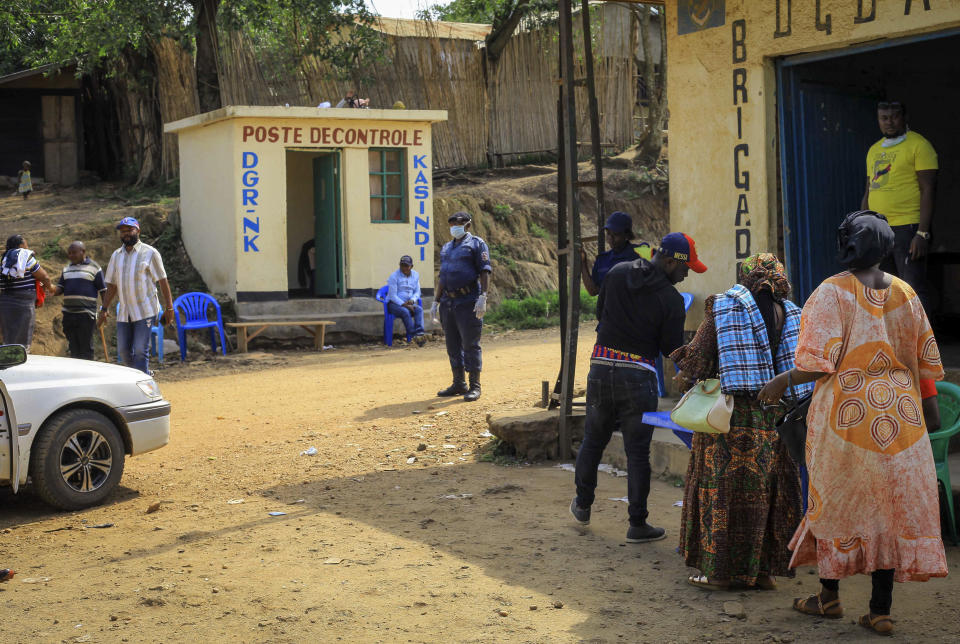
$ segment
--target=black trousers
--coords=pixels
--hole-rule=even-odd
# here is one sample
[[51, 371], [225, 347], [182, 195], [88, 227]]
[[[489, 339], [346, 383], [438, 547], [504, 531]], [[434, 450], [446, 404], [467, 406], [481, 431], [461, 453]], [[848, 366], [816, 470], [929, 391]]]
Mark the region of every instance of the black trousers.
[[63, 312], [63, 330], [69, 344], [69, 354], [71, 358], [94, 360], [93, 335], [97, 320], [86, 313], [75, 313]]
[[[894, 569], [880, 569], [871, 573], [872, 581], [872, 593], [869, 605], [871, 613], [875, 615], [889, 615], [892, 603], [892, 593], [894, 581]], [[820, 578], [820, 581], [824, 588], [833, 592], [839, 592], [839, 580], [832, 580]]]

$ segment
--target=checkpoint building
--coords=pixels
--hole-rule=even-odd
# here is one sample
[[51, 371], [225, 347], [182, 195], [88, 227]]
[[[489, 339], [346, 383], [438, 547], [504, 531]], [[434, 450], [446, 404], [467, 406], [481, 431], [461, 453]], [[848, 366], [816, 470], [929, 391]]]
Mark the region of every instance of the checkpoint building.
[[236, 303], [238, 318], [311, 316], [337, 320], [335, 331], [377, 336], [383, 308], [373, 297], [404, 254], [413, 256], [425, 299], [432, 298], [434, 283], [433, 243], [431, 238], [432, 198], [431, 125], [446, 120], [446, 111], [230, 106], [166, 124], [164, 130], [179, 137], [182, 242], [211, 292], [228, 294]]

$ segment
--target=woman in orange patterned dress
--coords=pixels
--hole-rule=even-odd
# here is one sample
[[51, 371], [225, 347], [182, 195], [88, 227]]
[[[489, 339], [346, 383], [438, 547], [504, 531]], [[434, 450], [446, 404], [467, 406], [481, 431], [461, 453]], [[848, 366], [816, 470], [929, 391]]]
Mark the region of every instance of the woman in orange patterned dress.
[[878, 633], [891, 633], [893, 625], [890, 615], [893, 581], [923, 581], [948, 574], [940, 529], [936, 472], [926, 428], [940, 425], [932, 381], [944, 377], [938, 347], [921, 303], [909, 284], [880, 270], [879, 263], [893, 248], [893, 233], [884, 217], [869, 210], [848, 214], [838, 232], [838, 260], [849, 269], [824, 281], [811, 295], [803, 309], [795, 368], [770, 380], [757, 397], [764, 403], [778, 402], [789, 383], [817, 382], [807, 417], [806, 457], [809, 476], [808, 509], [789, 546], [793, 552], [791, 567], [817, 564], [822, 588], [817, 595], [794, 601], [794, 608], [802, 613], [838, 618], [844, 614], [839, 599], [839, 580], [855, 574], [872, 574], [873, 590], [869, 613], [860, 617], [859, 624]]

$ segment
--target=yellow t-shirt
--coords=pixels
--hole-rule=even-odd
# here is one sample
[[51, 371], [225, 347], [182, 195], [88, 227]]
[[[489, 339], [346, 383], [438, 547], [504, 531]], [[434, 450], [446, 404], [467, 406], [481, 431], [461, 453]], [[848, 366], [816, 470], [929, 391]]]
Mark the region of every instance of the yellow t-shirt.
[[871, 146], [867, 154], [866, 167], [869, 183], [868, 208], [885, 215], [892, 227], [919, 223], [919, 216], [921, 196], [916, 171], [938, 169], [937, 155], [932, 145], [923, 136], [908, 130], [905, 140], [891, 147], [882, 147], [883, 138]]

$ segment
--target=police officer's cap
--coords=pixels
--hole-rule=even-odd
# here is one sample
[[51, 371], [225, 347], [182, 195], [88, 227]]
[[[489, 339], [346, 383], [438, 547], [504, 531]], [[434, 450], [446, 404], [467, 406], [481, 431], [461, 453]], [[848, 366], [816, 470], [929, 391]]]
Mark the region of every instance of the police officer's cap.
[[614, 211], [608, 218], [604, 227], [612, 232], [625, 234], [628, 239], [633, 239], [632, 224], [632, 219], [628, 214], [621, 211]]
[[460, 220], [464, 222], [471, 222], [472, 218], [471, 214], [465, 211], [460, 211], [452, 214], [448, 219], [448, 223], [452, 223], [455, 221]]

